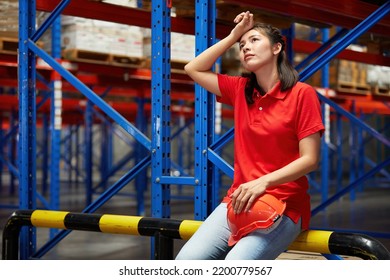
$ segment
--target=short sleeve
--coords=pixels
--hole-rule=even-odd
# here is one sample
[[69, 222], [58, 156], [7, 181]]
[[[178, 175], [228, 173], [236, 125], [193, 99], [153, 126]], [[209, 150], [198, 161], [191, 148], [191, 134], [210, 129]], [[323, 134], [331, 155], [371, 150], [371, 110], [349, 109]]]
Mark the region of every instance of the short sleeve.
[[218, 74], [218, 83], [221, 94], [221, 96], [217, 96], [217, 101], [221, 103], [229, 105], [234, 107], [235, 103], [236, 96], [241, 90], [239, 89], [242, 89], [242, 85], [246, 83], [246, 79], [242, 77], [236, 76], [231, 76], [223, 74]]
[[317, 132], [320, 132], [321, 137], [325, 129], [324, 128], [322, 117], [321, 108], [320, 104], [319, 99], [315, 90], [311, 86], [307, 85], [301, 89], [298, 94], [299, 94], [297, 106], [297, 119], [296, 126], [298, 139], [300, 140], [308, 136]]

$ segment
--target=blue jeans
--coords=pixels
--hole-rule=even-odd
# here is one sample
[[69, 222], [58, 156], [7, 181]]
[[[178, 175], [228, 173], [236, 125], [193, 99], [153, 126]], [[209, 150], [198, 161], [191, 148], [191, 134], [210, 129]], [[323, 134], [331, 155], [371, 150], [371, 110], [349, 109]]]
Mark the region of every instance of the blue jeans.
[[229, 247], [227, 243], [230, 234], [230, 230], [227, 223], [227, 203], [221, 203], [202, 224], [200, 227], [190, 239], [182, 248], [178, 254], [175, 260], [218, 260], [222, 259], [241, 260], [271, 260], [275, 259], [288, 248], [288, 247], [297, 237], [301, 232], [301, 224], [300, 220], [296, 225], [288, 216], [283, 216], [282, 220], [274, 230], [266, 234], [260, 230], [257, 230], [240, 239], [233, 247]]

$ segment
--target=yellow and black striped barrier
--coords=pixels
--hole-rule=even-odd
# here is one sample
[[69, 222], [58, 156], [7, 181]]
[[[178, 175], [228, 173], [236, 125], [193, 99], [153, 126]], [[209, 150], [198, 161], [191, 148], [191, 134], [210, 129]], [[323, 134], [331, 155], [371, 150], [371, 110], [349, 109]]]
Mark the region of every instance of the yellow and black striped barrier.
[[[2, 258], [5, 260], [18, 259], [19, 255], [19, 234], [22, 226], [27, 226], [51, 228], [70, 230], [92, 231], [105, 233], [147, 236], [152, 236], [156, 237], [156, 248], [155, 259], [173, 259], [173, 247], [170, 243], [175, 239], [179, 239], [188, 240], [201, 225], [202, 221], [169, 219], [133, 216], [102, 214], [96, 214], [78, 213], [59, 211], [35, 210], [18, 210], [13, 213], [8, 220], [4, 228], [3, 235]], [[317, 230], [309, 230], [304, 232], [290, 245], [289, 250], [312, 252], [324, 254], [344, 255], [358, 257], [362, 259], [379, 260], [390, 260], [390, 253], [382, 243], [375, 239], [366, 235]]]

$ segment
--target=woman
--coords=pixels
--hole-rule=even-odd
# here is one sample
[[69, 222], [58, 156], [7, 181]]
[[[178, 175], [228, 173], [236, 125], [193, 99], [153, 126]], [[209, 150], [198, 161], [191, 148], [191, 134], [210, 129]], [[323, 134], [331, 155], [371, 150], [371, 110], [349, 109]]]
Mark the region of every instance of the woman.
[[[285, 43], [278, 29], [266, 24], [254, 24], [253, 15], [249, 11], [238, 14], [234, 21], [236, 25], [228, 36], [206, 50], [186, 65], [185, 70], [194, 81], [217, 96], [218, 101], [233, 106], [235, 123], [234, 154], [234, 176], [233, 183], [222, 202], [211, 214], [188, 242], [183, 246], [176, 259], [276, 259], [303, 230], [308, 229], [310, 217], [310, 198], [307, 192], [308, 186], [306, 174], [316, 169], [319, 161], [320, 139], [324, 129], [318, 97], [312, 87], [298, 81], [298, 75], [287, 59], [285, 52]], [[228, 202], [235, 215], [248, 212], [256, 201], [265, 194], [273, 196], [286, 204], [280, 223], [270, 232], [259, 229], [253, 231], [238, 240], [234, 246], [229, 246], [228, 241], [232, 233], [227, 220]], [[244, 68], [250, 73], [248, 77], [235, 77], [213, 73], [211, 69], [215, 61], [236, 42], [239, 42], [240, 60]]]

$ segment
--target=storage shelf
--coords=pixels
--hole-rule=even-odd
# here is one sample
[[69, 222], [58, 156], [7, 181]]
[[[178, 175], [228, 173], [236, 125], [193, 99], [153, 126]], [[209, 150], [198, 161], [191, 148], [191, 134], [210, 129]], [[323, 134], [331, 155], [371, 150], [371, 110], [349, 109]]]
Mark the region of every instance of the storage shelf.
[[[353, 28], [379, 7], [376, 5], [357, 0], [324, 1], [320, 0], [300, 0], [288, 1], [280, 0], [268, 1], [248, 0], [244, 1], [232, 0], [223, 0], [216, 3], [234, 4], [240, 7], [251, 7], [279, 15], [286, 16], [296, 21], [303, 22], [314, 25], [334, 25], [346, 28]], [[93, 1], [83, 0], [71, 1], [68, 7], [64, 10], [64, 14], [108, 21], [143, 27], [150, 27], [151, 18], [149, 11], [140, 9], [126, 7]], [[194, 34], [194, 21], [191, 19], [172, 17], [172, 31], [188, 34]], [[387, 16], [372, 28], [373, 33], [389, 36], [390, 20], [390, 16]], [[56, 1], [36, 0], [37, 10], [49, 12], [53, 10], [60, 1]], [[224, 24], [218, 24], [217, 31], [217, 35], [226, 35], [231, 29]]]
[[[379, 7], [376, 5], [357, 0], [330, 0], [326, 1], [320, 0], [298, 0], [286, 1], [280, 0], [268, 1], [248, 0], [244, 1], [234, 0], [224, 0], [223, 2], [252, 7], [290, 17], [298, 21], [307, 21], [308, 25], [315, 24], [333, 25], [350, 29], [356, 26]], [[371, 29], [371, 32], [387, 36], [389, 36], [390, 22], [390, 16], [388, 15], [378, 23]]]

